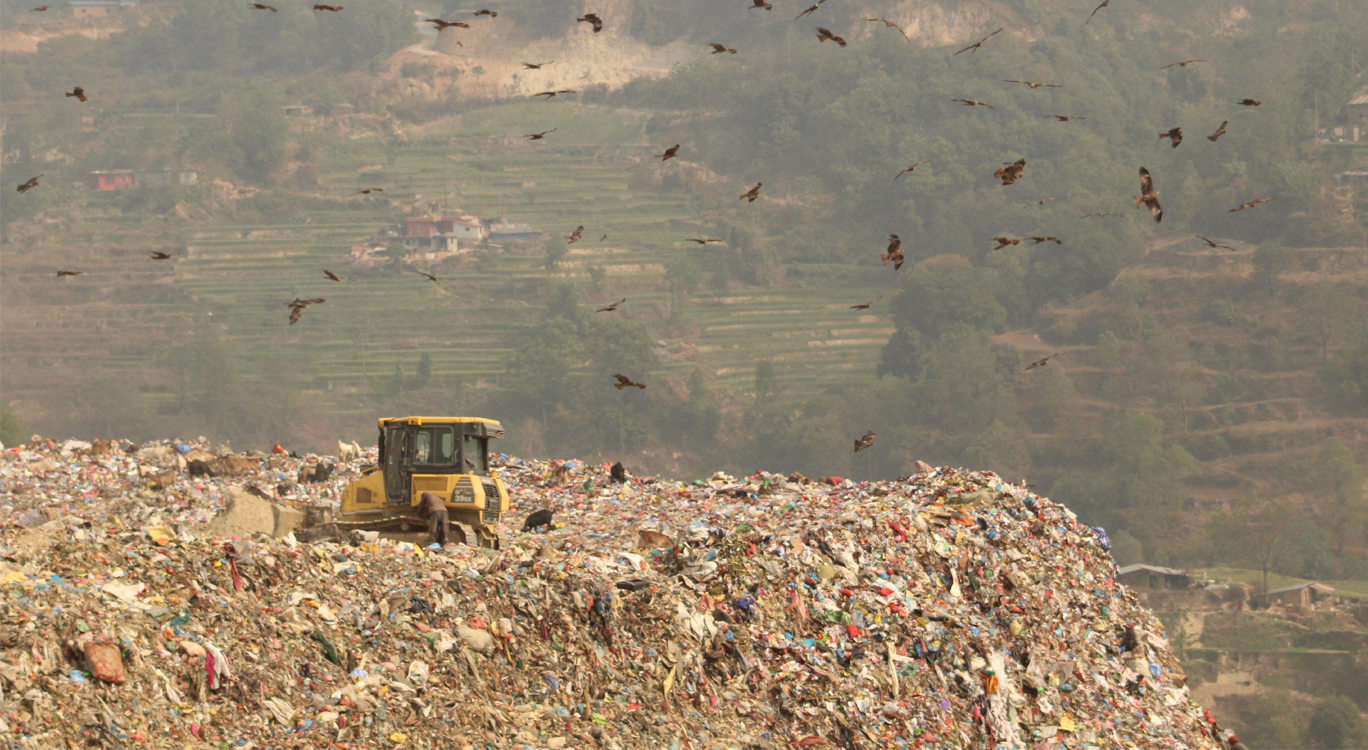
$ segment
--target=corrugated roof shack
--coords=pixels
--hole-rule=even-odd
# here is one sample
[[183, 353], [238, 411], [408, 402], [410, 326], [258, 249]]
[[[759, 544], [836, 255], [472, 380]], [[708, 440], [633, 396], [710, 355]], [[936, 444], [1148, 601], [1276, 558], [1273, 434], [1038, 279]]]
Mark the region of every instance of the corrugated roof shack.
[[1264, 608], [1276, 605], [1291, 607], [1309, 608], [1323, 602], [1332, 602], [1336, 600], [1335, 589], [1317, 582], [1312, 582], [1275, 589], [1251, 598], [1251, 605], [1257, 608]]
[[1185, 589], [1192, 586], [1193, 580], [1189, 572], [1181, 570], [1141, 564], [1133, 564], [1119, 569], [1116, 580], [1120, 583], [1132, 588], [1158, 588]]
[[1368, 89], [1357, 94], [1346, 103], [1344, 107], [1346, 117], [1351, 124], [1368, 124]]

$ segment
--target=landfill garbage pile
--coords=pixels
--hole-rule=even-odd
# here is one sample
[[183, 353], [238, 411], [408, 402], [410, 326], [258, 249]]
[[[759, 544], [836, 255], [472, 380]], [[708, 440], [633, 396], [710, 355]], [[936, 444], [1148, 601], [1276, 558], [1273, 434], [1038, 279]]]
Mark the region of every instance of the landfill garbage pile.
[[367, 535], [350, 543], [307, 543], [224, 527], [222, 513], [239, 486], [277, 502], [291, 491], [323, 504], [375, 451], [350, 456], [322, 488], [270, 487], [309, 460], [288, 458], [233, 478], [180, 476], [154, 485], [140, 471], [173, 444], [95, 449], [36, 442], [0, 453], [0, 734], [9, 747], [424, 748], [998, 748], [1242, 748], [1191, 700], [1161, 625], [1114, 576], [1103, 532], [1082, 525], [1067, 509], [989, 474], [942, 467], [893, 482], [859, 483], [760, 473], [740, 480], [721, 474], [691, 483], [632, 477], [615, 484], [605, 466], [502, 458], [501, 473], [522, 512], [553, 510], [549, 532], [505, 530], [501, 550], [415, 544]]

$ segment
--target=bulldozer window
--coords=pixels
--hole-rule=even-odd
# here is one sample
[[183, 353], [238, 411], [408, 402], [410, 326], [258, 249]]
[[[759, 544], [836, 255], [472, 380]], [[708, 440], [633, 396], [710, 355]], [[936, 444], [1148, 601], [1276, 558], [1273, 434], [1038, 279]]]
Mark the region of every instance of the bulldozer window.
[[454, 434], [451, 427], [431, 427], [418, 429], [415, 436], [415, 451], [412, 463], [417, 465], [440, 466], [447, 466], [453, 464], [454, 454]]
[[488, 474], [487, 440], [476, 436], [464, 435], [463, 456], [464, 470], [471, 473]]

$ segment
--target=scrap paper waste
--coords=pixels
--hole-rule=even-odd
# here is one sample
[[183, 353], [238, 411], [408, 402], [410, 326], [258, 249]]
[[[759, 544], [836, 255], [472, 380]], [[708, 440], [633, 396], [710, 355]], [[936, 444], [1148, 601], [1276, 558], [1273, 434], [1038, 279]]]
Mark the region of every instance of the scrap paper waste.
[[[684, 482], [637, 477], [615, 484], [605, 466], [499, 457], [497, 470], [514, 495], [499, 551], [359, 535], [342, 543], [273, 538], [248, 506], [331, 504], [376, 451], [345, 452], [328, 482], [298, 483], [299, 470], [319, 460], [260, 453], [240, 454], [236, 476], [186, 476], [186, 460], [221, 461], [202, 440], [142, 444], [37, 441], [0, 452], [0, 738], [13, 748], [584, 748], [696, 750], [719, 748], [1229, 748], [1237, 741], [1191, 699], [1160, 622], [1113, 578], [1116, 570], [1099, 534], [1059, 505], [988, 473], [941, 467], [888, 483], [765, 474]], [[550, 531], [519, 533], [522, 516], [545, 508], [556, 513]]]

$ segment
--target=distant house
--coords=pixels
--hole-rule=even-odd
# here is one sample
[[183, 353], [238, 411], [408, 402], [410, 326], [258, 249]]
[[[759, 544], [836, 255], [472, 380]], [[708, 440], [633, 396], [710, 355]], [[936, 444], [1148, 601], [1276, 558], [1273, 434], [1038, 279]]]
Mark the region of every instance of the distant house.
[[174, 185], [193, 185], [198, 183], [197, 170], [163, 170], [145, 171], [125, 170], [91, 171], [86, 176], [86, 183], [91, 189], [99, 191], [125, 189], [135, 187]]
[[460, 215], [458, 216], [426, 217], [411, 217], [405, 220], [403, 239], [405, 246], [410, 249], [453, 252], [457, 249], [459, 241], [477, 244], [485, 239], [487, 233], [483, 224], [477, 217]]
[[1359, 93], [1343, 106], [1347, 118], [1351, 124], [1356, 124], [1362, 127], [1368, 124], [1368, 89]]
[[1267, 607], [1276, 604], [1295, 607], [1310, 607], [1317, 603], [1334, 597], [1335, 589], [1316, 582], [1312, 582], [1275, 589], [1262, 594], [1251, 597], [1251, 605], [1255, 607]]
[[315, 113], [324, 116], [336, 117], [354, 114], [355, 109], [353, 104], [347, 103], [339, 103], [327, 105], [318, 105], [313, 108]]
[[514, 241], [531, 241], [539, 239], [544, 236], [544, 232], [524, 223], [518, 223], [506, 218], [499, 218], [488, 222], [489, 239], [493, 242]]
[[1133, 588], [1189, 588], [1192, 584], [1192, 575], [1186, 571], [1142, 564], [1134, 564], [1120, 568], [1117, 577], [1117, 581]]
[[295, 105], [288, 105], [284, 107], [284, 112], [287, 117], [302, 116], [313, 114], [315, 109], [312, 106], [297, 104]]

